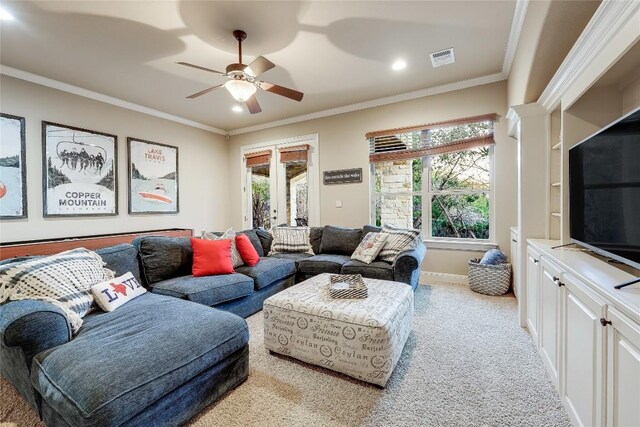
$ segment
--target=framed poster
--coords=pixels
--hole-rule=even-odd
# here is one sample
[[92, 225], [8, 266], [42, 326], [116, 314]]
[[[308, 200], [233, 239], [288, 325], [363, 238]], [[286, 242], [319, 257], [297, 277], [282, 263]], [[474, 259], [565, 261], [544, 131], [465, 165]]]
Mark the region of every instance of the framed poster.
[[174, 214], [179, 212], [178, 160], [178, 148], [176, 147], [135, 138], [128, 138], [128, 140], [129, 214]]
[[14, 219], [27, 218], [26, 165], [25, 161], [26, 157], [25, 119], [21, 117], [0, 113], [0, 219]]
[[110, 134], [43, 121], [42, 126], [43, 150], [43, 217], [102, 216], [118, 215], [117, 181], [117, 137]]

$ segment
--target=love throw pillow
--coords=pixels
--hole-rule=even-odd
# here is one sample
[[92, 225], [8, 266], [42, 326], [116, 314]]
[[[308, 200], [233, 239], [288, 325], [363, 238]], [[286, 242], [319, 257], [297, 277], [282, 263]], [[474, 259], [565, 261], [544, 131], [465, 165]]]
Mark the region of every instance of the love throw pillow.
[[217, 240], [207, 240], [195, 238], [191, 238], [191, 242], [193, 251], [193, 259], [192, 272], [193, 276], [206, 276], [222, 274], [229, 274], [234, 273], [234, 269], [231, 256], [231, 239]]
[[243, 234], [237, 234], [235, 240], [236, 238], [236, 246], [241, 256], [244, 263], [249, 266], [255, 266], [259, 262], [260, 258], [258, 253], [248, 237]]
[[111, 312], [135, 298], [147, 292], [145, 288], [138, 282], [131, 272], [128, 272], [123, 275], [110, 280], [105, 281], [92, 286], [91, 291], [96, 302], [101, 309], [107, 312]]

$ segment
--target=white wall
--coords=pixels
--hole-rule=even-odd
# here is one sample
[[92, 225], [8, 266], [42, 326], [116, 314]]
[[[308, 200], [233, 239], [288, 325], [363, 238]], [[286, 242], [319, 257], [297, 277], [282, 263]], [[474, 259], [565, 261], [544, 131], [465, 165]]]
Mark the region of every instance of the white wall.
[[[510, 227], [516, 223], [516, 143], [507, 136], [507, 121], [504, 117], [507, 110], [507, 82], [495, 83], [388, 105], [232, 136], [230, 150], [230, 223], [238, 229], [242, 224], [242, 212], [240, 173], [241, 162], [240, 147], [257, 143], [316, 133], [319, 139], [319, 159], [320, 171], [351, 168], [363, 168], [363, 184], [320, 185], [320, 223], [356, 227], [369, 223], [369, 173], [368, 144], [364, 136], [366, 132], [370, 131], [435, 122], [490, 113], [498, 113], [501, 117], [496, 124], [495, 131], [496, 223], [495, 238], [501, 249], [508, 253], [510, 246]], [[428, 249], [424, 270], [467, 275], [466, 260], [478, 256], [477, 252]], [[343, 208], [335, 208], [336, 199], [342, 201]]]
[[[0, 224], [0, 242], [8, 242], [167, 228], [193, 228], [198, 232], [203, 229], [222, 229], [228, 224], [229, 214], [228, 208], [229, 188], [226, 182], [228, 174], [228, 143], [223, 136], [180, 124], [3, 75], [0, 79], [0, 111], [26, 118], [28, 212], [29, 218], [24, 220], [3, 220]], [[119, 215], [112, 217], [88, 218], [42, 218], [42, 153], [41, 124], [43, 120], [114, 134], [118, 137], [118, 191]], [[127, 137], [135, 137], [179, 147], [180, 214], [172, 215], [127, 215]]]

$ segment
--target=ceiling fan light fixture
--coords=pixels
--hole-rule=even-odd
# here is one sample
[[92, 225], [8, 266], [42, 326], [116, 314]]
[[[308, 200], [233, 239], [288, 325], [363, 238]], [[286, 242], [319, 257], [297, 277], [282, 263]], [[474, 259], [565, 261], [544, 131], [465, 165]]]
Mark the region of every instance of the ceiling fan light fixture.
[[234, 79], [235, 80], [230, 80], [225, 83], [224, 86], [229, 92], [233, 97], [233, 98], [239, 102], [245, 102], [254, 95], [257, 90], [256, 86], [253, 84], [244, 80]]

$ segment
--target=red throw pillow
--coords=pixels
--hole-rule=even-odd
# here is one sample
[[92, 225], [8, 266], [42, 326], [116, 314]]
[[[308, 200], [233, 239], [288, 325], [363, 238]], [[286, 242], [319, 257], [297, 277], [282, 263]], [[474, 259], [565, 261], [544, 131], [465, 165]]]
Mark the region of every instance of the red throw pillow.
[[231, 256], [231, 239], [217, 240], [207, 240], [196, 238], [191, 238], [191, 243], [193, 251], [193, 259], [192, 272], [193, 276], [206, 276], [222, 274], [230, 274], [234, 272]]
[[258, 263], [260, 259], [259, 255], [250, 240], [246, 235], [242, 234], [236, 234], [236, 247], [244, 263], [249, 266], [254, 266]]

